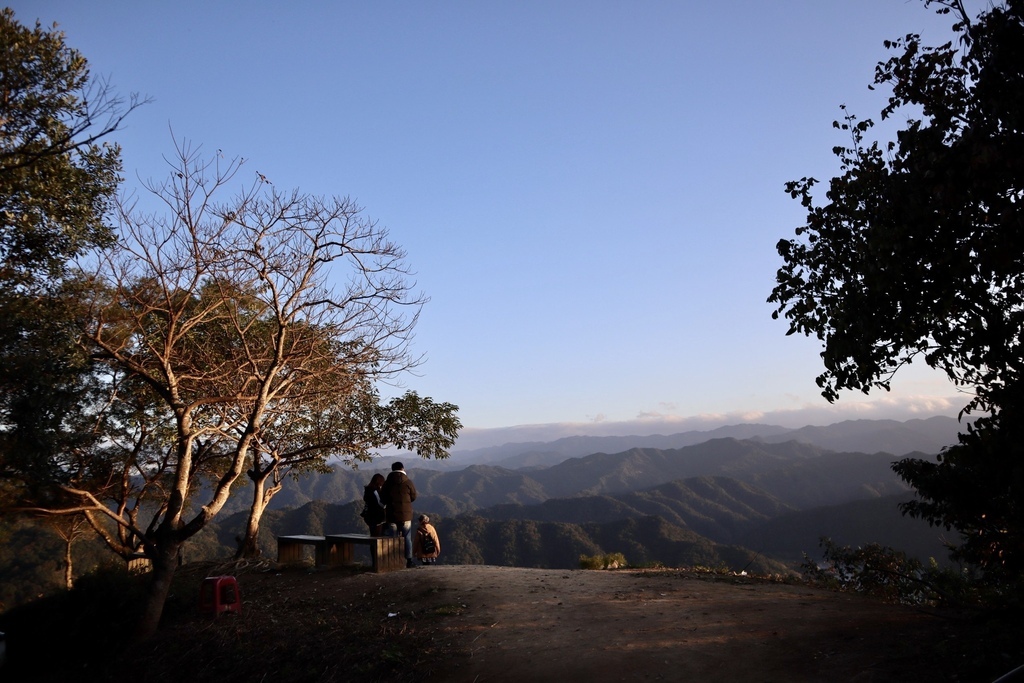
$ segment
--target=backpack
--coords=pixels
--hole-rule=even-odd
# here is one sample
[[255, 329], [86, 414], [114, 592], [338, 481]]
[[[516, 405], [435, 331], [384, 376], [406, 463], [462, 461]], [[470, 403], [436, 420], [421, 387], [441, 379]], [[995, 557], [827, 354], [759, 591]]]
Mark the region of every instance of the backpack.
[[422, 535], [421, 546], [422, 550], [425, 555], [432, 555], [438, 550], [433, 536], [427, 532]]

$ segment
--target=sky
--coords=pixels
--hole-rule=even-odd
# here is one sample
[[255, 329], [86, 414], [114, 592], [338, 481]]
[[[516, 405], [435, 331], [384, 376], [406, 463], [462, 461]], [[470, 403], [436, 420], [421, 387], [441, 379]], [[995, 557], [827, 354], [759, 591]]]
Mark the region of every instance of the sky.
[[890, 393], [844, 394], [835, 405], [824, 401], [813, 379], [822, 371], [819, 341], [787, 335], [766, 301], [781, 262], [774, 245], [803, 223], [801, 207], [783, 191], [785, 183], [809, 175], [824, 181], [840, 172], [831, 148], [848, 142], [832, 125], [844, 104], [861, 118], [877, 117], [886, 93], [868, 90], [876, 63], [888, 56], [882, 41], [915, 32], [945, 43], [951, 22], [915, 0], [805, 0], [688, 2], [652, 0], [381, 1], [260, 1], [17, 0], [8, 4], [23, 24], [57, 22], [67, 39], [123, 97], [136, 92], [152, 101], [130, 115], [114, 138], [123, 148], [126, 192], [167, 176], [176, 138], [246, 161], [241, 177], [262, 173], [279, 188], [352, 198], [404, 248], [418, 289], [430, 299], [421, 312], [412, 348], [425, 362], [398, 387], [383, 387], [385, 396], [409, 389], [457, 405], [465, 428], [456, 449], [514, 440], [541, 440], [574, 434], [654, 434], [754, 421], [795, 427], [848, 420], [956, 415], [967, 400], [944, 378], [917, 364], [899, 371]]

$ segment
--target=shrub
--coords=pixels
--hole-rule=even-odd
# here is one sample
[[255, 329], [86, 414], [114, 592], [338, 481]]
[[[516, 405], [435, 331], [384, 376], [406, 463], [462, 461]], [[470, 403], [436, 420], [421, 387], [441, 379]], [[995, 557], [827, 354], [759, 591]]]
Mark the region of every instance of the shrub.
[[592, 556], [580, 555], [579, 563], [581, 569], [616, 569], [625, 567], [627, 563], [623, 553], [610, 553], [608, 554], [600, 554]]
[[873, 543], [853, 549], [848, 546], [838, 547], [830, 538], [822, 537], [819, 544], [824, 548], [824, 563], [820, 564], [805, 555], [800, 568], [805, 579], [816, 585], [832, 590], [864, 593], [892, 602], [917, 605], [924, 604], [960, 604], [977, 601], [976, 592], [968, 575], [952, 569], [941, 569], [933, 559], [926, 568], [920, 561], [892, 548]]

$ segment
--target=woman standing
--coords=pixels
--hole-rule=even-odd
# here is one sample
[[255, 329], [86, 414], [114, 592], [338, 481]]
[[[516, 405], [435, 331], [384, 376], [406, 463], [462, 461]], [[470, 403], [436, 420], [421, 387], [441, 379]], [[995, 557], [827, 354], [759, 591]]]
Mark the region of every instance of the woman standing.
[[365, 505], [361, 515], [369, 528], [370, 535], [376, 537], [383, 536], [383, 527], [386, 516], [385, 507], [381, 500], [380, 493], [385, 481], [384, 476], [378, 473], [373, 475], [370, 481], [364, 488], [363, 500]]
[[419, 523], [414, 539], [413, 548], [414, 555], [424, 565], [434, 564], [440, 552], [440, 542], [435, 527], [429, 523], [429, 517], [426, 515], [420, 515], [418, 519]]

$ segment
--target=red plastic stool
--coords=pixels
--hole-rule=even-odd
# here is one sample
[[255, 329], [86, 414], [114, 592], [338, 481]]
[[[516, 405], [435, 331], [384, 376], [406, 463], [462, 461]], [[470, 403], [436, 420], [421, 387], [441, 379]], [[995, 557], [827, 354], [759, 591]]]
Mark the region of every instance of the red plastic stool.
[[241, 612], [241, 601], [239, 588], [235, 576], [215, 576], [205, 578], [200, 588], [199, 605], [199, 612], [216, 616], [224, 612]]

